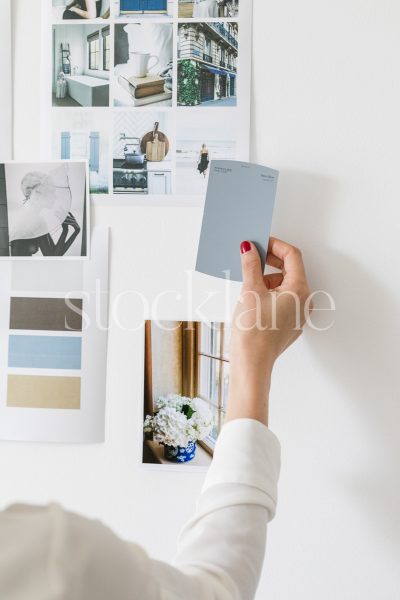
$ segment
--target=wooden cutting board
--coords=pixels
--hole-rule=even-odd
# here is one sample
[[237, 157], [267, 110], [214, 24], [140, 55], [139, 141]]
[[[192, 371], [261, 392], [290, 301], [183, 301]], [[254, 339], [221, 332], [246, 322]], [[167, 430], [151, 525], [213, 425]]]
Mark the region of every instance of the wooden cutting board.
[[147, 143], [155, 141], [155, 135], [158, 134], [158, 142], [165, 142], [165, 152], [164, 157], [168, 155], [169, 149], [169, 140], [167, 136], [159, 130], [159, 122], [156, 122], [153, 131], [147, 133], [142, 137], [141, 142], [141, 151], [143, 154], [147, 153]]
[[146, 152], [147, 160], [157, 162], [164, 160], [165, 156], [165, 150], [166, 146], [165, 142], [158, 139], [158, 134], [156, 133], [153, 141], [148, 141], [146, 145]]

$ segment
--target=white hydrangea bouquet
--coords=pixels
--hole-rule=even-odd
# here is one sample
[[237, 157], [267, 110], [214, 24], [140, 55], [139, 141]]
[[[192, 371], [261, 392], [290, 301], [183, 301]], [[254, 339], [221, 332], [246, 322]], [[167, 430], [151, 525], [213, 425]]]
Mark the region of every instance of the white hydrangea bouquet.
[[212, 429], [212, 413], [205, 403], [200, 398], [190, 398], [174, 394], [169, 394], [165, 396], [160, 396], [156, 402], [154, 417], [147, 414], [144, 424], [144, 433], [153, 435], [153, 439], [164, 446], [166, 457], [170, 460], [185, 462], [194, 458], [197, 441], [205, 440]]

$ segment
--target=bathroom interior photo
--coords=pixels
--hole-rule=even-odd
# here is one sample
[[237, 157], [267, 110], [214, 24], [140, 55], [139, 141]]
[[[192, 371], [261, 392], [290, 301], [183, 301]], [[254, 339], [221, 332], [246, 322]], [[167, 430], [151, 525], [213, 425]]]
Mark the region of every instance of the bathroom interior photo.
[[100, 107], [109, 106], [109, 77], [111, 65], [111, 45], [110, 26], [104, 21], [98, 24], [83, 24], [53, 25], [53, 61], [52, 88], [53, 106], [64, 107]]

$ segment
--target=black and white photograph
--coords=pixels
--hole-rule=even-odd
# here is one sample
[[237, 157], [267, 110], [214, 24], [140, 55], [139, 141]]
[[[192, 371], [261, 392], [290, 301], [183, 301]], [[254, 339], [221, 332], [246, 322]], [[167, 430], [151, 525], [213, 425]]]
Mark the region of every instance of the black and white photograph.
[[5, 258], [9, 257], [20, 258], [49, 258], [53, 257], [78, 258], [88, 256], [88, 213], [87, 164], [83, 161], [59, 161], [57, 162], [29, 163], [10, 162], [0, 165], [0, 257]]
[[110, 19], [110, 0], [52, 0], [52, 13], [53, 21], [60, 21], [64, 20], [68, 21], [83, 20], [106, 19]]
[[115, 194], [144, 194], [164, 196], [172, 193], [172, 177], [174, 153], [174, 138], [169, 111], [133, 110], [121, 110], [114, 113], [113, 162], [113, 190]]
[[52, 103], [54, 107], [104, 107], [109, 106], [109, 83], [111, 64], [111, 36], [110, 25], [106, 23], [100, 24], [83, 24], [53, 25], [53, 44]]
[[172, 107], [172, 101], [174, 81], [173, 56], [173, 23], [146, 22], [119, 24], [115, 25], [115, 60], [113, 91], [113, 102], [114, 106], [142, 107], [151, 105], [157, 107]]
[[139, 19], [168, 18], [173, 18], [175, 14], [175, 0], [114, 0], [114, 15], [116, 19]]
[[145, 370], [143, 436], [143, 463], [169, 466], [185, 464], [192, 467], [207, 467], [211, 462], [215, 445], [224, 422], [229, 382], [229, 357], [230, 327], [224, 323], [180, 321], [147, 321], [145, 325]]
[[178, 0], [179, 9], [178, 14], [180, 18], [237, 18], [239, 15], [239, 0]]
[[206, 194], [211, 160], [235, 160], [237, 153], [237, 124], [236, 115], [228, 116], [226, 112], [219, 109], [213, 110], [205, 110], [199, 109], [188, 111], [180, 111], [177, 118], [176, 166], [177, 178], [177, 194]]
[[178, 106], [207, 106], [230, 107], [237, 106], [238, 45], [238, 24], [234, 22], [193, 22], [180, 23], [178, 27]]

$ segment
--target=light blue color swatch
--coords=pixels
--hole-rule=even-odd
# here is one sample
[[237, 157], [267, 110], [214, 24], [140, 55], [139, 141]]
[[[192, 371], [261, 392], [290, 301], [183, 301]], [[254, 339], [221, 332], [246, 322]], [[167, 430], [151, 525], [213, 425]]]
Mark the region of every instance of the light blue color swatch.
[[241, 242], [248, 240], [254, 242], [260, 254], [263, 268], [265, 267], [268, 241], [270, 233], [279, 173], [273, 169], [253, 164], [235, 161], [212, 161], [211, 166], [196, 265], [196, 271], [213, 276], [242, 282], [241, 258], [239, 249]]
[[82, 337], [21, 335], [9, 335], [9, 345], [8, 366], [12, 368], [29, 368], [52, 369], [72, 369], [76, 370], [81, 368]]

